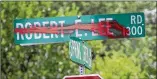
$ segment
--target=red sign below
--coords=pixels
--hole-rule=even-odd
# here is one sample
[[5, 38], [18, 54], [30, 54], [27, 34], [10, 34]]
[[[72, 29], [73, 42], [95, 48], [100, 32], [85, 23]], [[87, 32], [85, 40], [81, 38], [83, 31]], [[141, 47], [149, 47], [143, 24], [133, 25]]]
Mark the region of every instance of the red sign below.
[[91, 74], [87, 75], [76, 75], [70, 76], [66, 76], [62, 79], [103, 79], [100, 75], [96, 74]]

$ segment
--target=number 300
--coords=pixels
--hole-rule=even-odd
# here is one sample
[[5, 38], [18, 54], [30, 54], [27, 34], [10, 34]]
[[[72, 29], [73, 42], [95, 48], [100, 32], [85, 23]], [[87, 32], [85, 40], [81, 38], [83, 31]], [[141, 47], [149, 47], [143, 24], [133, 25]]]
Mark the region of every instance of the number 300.
[[137, 27], [133, 26], [131, 27], [127, 27], [127, 28], [129, 31], [128, 35], [137, 35], [135, 34], [141, 35], [142, 33], [142, 27], [140, 26]]

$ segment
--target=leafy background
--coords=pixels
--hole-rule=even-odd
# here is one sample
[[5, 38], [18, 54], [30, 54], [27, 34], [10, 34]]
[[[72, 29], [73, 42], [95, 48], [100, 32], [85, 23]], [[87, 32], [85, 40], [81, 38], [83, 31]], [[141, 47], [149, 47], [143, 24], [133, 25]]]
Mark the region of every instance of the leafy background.
[[75, 63], [71, 62], [68, 55], [69, 50], [68, 47], [68, 43], [48, 44], [43, 45], [27, 46], [14, 45], [13, 30], [13, 20], [21, 18], [34, 18], [64, 16], [81, 15], [104, 14], [123, 13], [140, 12], [144, 12], [146, 21], [146, 36], [141, 38], [133, 38], [117, 39], [99, 40], [87, 41], [92, 48], [93, 52], [92, 51], [93, 57], [93, 66], [91, 71], [86, 69], [86, 74], [100, 74], [103, 78], [108, 79], [156, 79], [157, 72], [156, 67], [157, 60], [156, 59], [156, 32], [157, 28], [156, 25], [157, 21], [156, 16], [156, 2], [139, 2], [141, 1], [133, 2], [113, 2], [85, 1], [87, 2], [80, 1], [74, 2], [76, 1], [62, 2], [41, 2], [37, 1], [31, 2], [21, 2], [0, 2], [0, 11], [1, 45], [1, 79], [62, 79], [66, 75], [74, 75], [79, 74], [78, 67]]

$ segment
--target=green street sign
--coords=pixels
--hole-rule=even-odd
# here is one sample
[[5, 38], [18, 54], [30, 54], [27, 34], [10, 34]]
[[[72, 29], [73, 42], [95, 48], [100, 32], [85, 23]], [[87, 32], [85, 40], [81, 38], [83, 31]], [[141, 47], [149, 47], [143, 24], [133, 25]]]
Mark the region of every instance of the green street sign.
[[93, 68], [92, 67], [92, 61], [91, 48], [86, 44], [88, 43], [82, 42], [84, 41], [76, 37], [70, 37], [69, 46], [69, 55], [71, 60], [76, 63], [83, 65], [89, 69]]
[[[51, 28], [49, 27], [61, 28], [61, 30], [66, 28], [70, 25], [81, 24], [88, 24], [97, 23], [103, 21], [111, 20], [115, 20], [121, 25], [129, 30], [128, 37], [128, 38], [132, 38], [143, 37], [145, 36], [145, 22], [144, 13], [125, 13], [121, 14], [111, 14], [93, 15], [86, 15], [80, 16], [80, 18], [77, 17], [79, 16], [74, 16], [56, 17], [39, 18], [31, 19], [15, 19], [14, 22], [14, 29], [16, 30], [20, 28], [24, 28], [27, 29], [31, 27], [31, 26], [40, 27], [44, 27]], [[15, 43], [17, 44], [26, 45], [42, 44], [49, 43], [55, 43], [66, 42], [70, 40], [69, 36], [78, 37], [82, 39], [83, 40], [105, 40], [109, 38], [106, 36], [102, 36], [97, 33], [94, 32], [89, 30], [75, 29], [71, 34], [59, 33], [60, 34], [46, 33], [29, 33], [21, 34], [17, 31], [18, 32], [14, 32]], [[42, 29], [38, 30], [39, 31]]]

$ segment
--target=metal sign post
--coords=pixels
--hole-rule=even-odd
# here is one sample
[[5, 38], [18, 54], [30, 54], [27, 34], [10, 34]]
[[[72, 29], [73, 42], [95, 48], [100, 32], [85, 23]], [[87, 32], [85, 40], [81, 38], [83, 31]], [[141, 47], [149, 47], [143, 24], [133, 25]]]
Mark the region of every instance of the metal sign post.
[[85, 69], [83, 65], [79, 65], [79, 69], [80, 75], [84, 75], [85, 73]]

